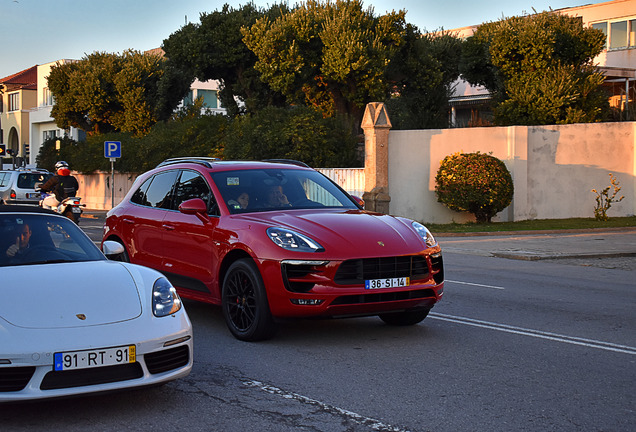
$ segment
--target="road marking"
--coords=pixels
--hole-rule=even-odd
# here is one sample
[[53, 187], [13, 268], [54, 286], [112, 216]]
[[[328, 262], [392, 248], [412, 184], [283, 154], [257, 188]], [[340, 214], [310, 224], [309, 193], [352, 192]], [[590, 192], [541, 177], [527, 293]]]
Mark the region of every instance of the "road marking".
[[306, 404], [316, 406], [327, 412], [344, 416], [359, 424], [370, 427], [374, 430], [385, 432], [408, 432], [408, 430], [398, 427], [388, 425], [378, 420], [360, 415], [354, 412], [333, 406], [305, 396], [295, 393], [286, 391], [259, 381], [253, 380], [246, 380], [242, 383], [247, 386], [258, 388], [271, 394], [280, 396], [285, 399], [291, 399]]
[[610, 351], [636, 355], [636, 347], [633, 347], [606, 342], [570, 336], [530, 329], [512, 326], [468, 318], [436, 313], [430, 313], [429, 317], [435, 319], [499, 331], [550, 340], [554, 341]]
[[488, 285], [473, 283], [465, 282], [450, 280], [445, 280], [445, 282], [467, 285], [481, 287], [496, 289], [500, 290], [504, 290], [506, 288], [496, 286]]

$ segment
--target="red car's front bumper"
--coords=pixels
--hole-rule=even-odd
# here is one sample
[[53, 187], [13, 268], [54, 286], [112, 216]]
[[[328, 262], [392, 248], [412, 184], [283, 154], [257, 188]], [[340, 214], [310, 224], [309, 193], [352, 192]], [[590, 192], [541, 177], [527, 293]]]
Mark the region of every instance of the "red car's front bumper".
[[[425, 263], [426, 270], [421, 270], [410, 282], [408, 286], [402, 287], [375, 289], [365, 289], [364, 280], [342, 280], [342, 272], [338, 271], [343, 261], [306, 261], [292, 260], [291, 262], [265, 261], [260, 262], [261, 273], [265, 284], [271, 311], [275, 317], [341, 317], [360, 316], [417, 309], [429, 309], [443, 297], [443, 264], [440, 252], [432, 255], [424, 255], [418, 256], [419, 261]], [[383, 272], [372, 272], [377, 276]]]

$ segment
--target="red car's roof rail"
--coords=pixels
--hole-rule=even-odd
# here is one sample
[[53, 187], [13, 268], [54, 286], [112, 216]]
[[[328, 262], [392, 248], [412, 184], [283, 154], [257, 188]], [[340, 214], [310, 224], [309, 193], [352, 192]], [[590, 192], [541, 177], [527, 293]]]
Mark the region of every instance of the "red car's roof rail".
[[213, 163], [221, 160], [222, 159], [211, 157], [181, 157], [177, 158], [173, 158], [167, 159], [158, 164], [157, 167], [160, 167], [174, 164], [183, 163], [195, 163], [206, 166], [206, 167], [211, 168]]
[[262, 161], [264, 162], [281, 163], [290, 164], [310, 168], [310, 166], [304, 162], [290, 159], [266, 159]]

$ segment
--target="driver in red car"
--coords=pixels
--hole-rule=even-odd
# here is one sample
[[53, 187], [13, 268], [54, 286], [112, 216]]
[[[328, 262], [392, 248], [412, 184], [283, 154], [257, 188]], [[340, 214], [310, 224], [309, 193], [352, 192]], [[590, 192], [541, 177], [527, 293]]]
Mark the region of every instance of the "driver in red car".
[[282, 186], [278, 185], [273, 186], [269, 186], [266, 190], [265, 201], [265, 207], [282, 207], [291, 206], [286, 195], [284, 194]]

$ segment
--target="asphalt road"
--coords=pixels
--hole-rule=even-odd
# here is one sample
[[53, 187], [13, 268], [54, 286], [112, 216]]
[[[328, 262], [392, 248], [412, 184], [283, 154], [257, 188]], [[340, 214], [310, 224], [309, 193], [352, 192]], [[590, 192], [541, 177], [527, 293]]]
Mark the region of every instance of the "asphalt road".
[[[636, 430], [636, 288], [633, 271], [574, 264], [559, 260], [518, 260], [463, 252], [449, 241], [445, 259], [447, 279], [444, 298], [421, 324], [404, 328], [388, 327], [376, 318], [284, 323], [274, 340], [258, 343], [237, 342], [226, 329], [219, 308], [192, 302], [185, 302], [195, 330], [195, 367], [190, 376], [162, 387], [75, 399], [0, 406], [1, 431], [44, 430], [84, 431], [89, 430], [278, 431], [625, 431]], [[87, 232], [102, 227], [82, 222]]]

